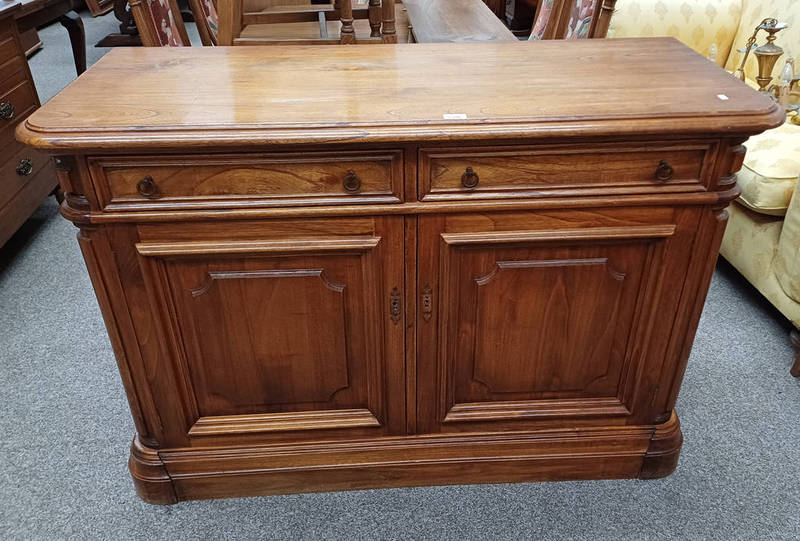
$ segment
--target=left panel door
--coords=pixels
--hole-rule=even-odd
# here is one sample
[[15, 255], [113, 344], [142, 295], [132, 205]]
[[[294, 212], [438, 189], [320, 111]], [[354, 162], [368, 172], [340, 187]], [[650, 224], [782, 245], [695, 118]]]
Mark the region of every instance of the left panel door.
[[141, 226], [136, 248], [151, 310], [159, 333], [163, 358], [171, 363], [175, 376], [172, 385], [184, 411], [185, 425], [178, 430], [190, 445], [221, 444], [220, 438], [296, 441], [322, 437], [341, 438], [368, 437], [402, 433], [404, 423], [402, 290], [403, 286], [403, 219], [390, 217]]

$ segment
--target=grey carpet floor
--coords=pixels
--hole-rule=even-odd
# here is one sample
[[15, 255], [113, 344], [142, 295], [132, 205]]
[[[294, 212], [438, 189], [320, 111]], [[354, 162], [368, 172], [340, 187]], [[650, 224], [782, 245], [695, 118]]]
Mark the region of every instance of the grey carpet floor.
[[[166, 507], [146, 505], [135, 496], [125, 465], [133, 427], [106, 333], [75, 239], [75, 228], [58, 215], [55, 203], [50, 198], [0, 252], [0, 536], [4, 539], [490, 539], [693, 539], [800, 539], [800, 382], [787, 373], [793, 356], [786, 324], [728, 265], [721, 263], [715, 275], [679, 399], [685, 442], [677, 472], [663, 480], [509, 484], [401, 489], [192, 502]], [[75, 77], [64, 30], [57, 24], [41, 32], [45, 47], [31, 62], [42, 100], [46, 100]], [[89, 45], [117, 27], [113, 16], [85, 20]], [[90, 63], [105, 51], [90, 48]]]

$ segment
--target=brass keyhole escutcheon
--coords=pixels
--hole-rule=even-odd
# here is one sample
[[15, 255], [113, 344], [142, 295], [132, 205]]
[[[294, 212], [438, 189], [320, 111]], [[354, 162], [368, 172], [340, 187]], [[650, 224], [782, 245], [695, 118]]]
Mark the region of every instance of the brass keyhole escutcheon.
[[19, 163], [16, 169], [16, 173], [20, 176], [27, 176], [31, 174], [33, 170], [33, 164], [32, 160], [28, 158], [23, 158]]
[[467, 167], [465, 171], [462, 175], [461, 180], [463, 187], [470, 189], [475, 188], [479, 182], [479, 178], [478, 174], [473, 171], [472, 167]]
[[136, 188], [138, 193], [142, 196], [148, 198], [153, 198], [158, 196], [159, 192], [158, 188], [152, 177], [146, 176], [141, 180], [137, 183]]
[[0, 102], [0, 118], [8, 120], [13, 118], [14, 114], [14, 108], [12, 104], [8, 102]]
[[346, 191], [350, 193], [354, 193], [358, 192], [361, 188], [361, 181], [357, 174], [352, 170], [348, 170], [343, 180], [343, 187]]
[[672, 179], [674, 175], [674, 170], [672, 166], [665, 160], [661, 160], [658, 165], [655, 172], [654, 176], [656, 180], [663, 182], [667, 181]]

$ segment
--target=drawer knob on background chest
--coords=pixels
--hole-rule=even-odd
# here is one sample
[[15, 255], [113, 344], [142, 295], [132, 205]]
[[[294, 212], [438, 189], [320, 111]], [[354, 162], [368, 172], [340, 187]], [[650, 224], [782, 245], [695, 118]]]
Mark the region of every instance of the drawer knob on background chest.
[[472, 167], [467, 167], [461, 178], [462, 185], [466, 188], [469, 189], [473, 188], [477, 186], [479, 182], [479, 178], [478, 174], [473, 171]]
[[0, 102], [0, 118], [8, 120], [13, 118], [14, 114], [14, 108], [12, 104], [8, 102]]
[[20, 176], [27, 176], [31, 174], [33, 170], [33, 163], [31, 159], [25, 158], [20, 161], [16, 169], [16, 173]]
[[343, 180], [343, 186], [346, 191], [351, 193], [355, 193], [359, 191], [361, 187], [361, 181], [357, 174], [352, 170], [348, 170], [346, 175]]
[[159, 191], [157, 186], [152, 177], [146, 176], [137, 183], [136, 188], [138, 193], [142, 196], [148, 198], [153, 198], [158, 196]]
[[658, 165], [655, 172], [654, 176], [656, 180], [663, 182], [667, 181], [673, 178], [674, 173], [674, 169], [667, 161], [661, 160]]

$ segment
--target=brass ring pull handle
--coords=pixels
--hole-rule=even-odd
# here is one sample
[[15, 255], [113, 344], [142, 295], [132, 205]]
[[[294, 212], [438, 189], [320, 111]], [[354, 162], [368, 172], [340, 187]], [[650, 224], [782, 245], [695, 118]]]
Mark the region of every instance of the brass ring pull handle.
[[472, 167], [467, 167], [465, 171], [462, 175], [461, 180], [463, 187], [469, 189], [475, 188], [479, 182], [479, 178], [478, 174], [473, 171]]
[[141, 180], [137, 183], [136, 188], [138, 193], [142, 196], [148, 198], [154, 198], [159, 195], [159, 191], [157, 186], [152, 177], [146, 176]]
[[663, 182], [667, 181], [672, 179], [674, 175], [674, 169], [667, 161], [661, 160], [656, 168], [654, 176], [656, 180]]
[[354, 193], [358, 192], [361, 188], [361, 181], [357, 174], [352, 170], [348, 170], [346, 175], [343, 180], [343, 187], [347, 192]]
[[27, 176], [31, 174], [33, 170], [33, 164], [32, 160], [28, 158], [23, 158], [19, 163], [16, 169], [16, 173], [20, 176]]
[[7, 120], [13, 119], [14, 114], [14, 109], [13, 105], [9, 102], [0, 102], [0, 118]]

